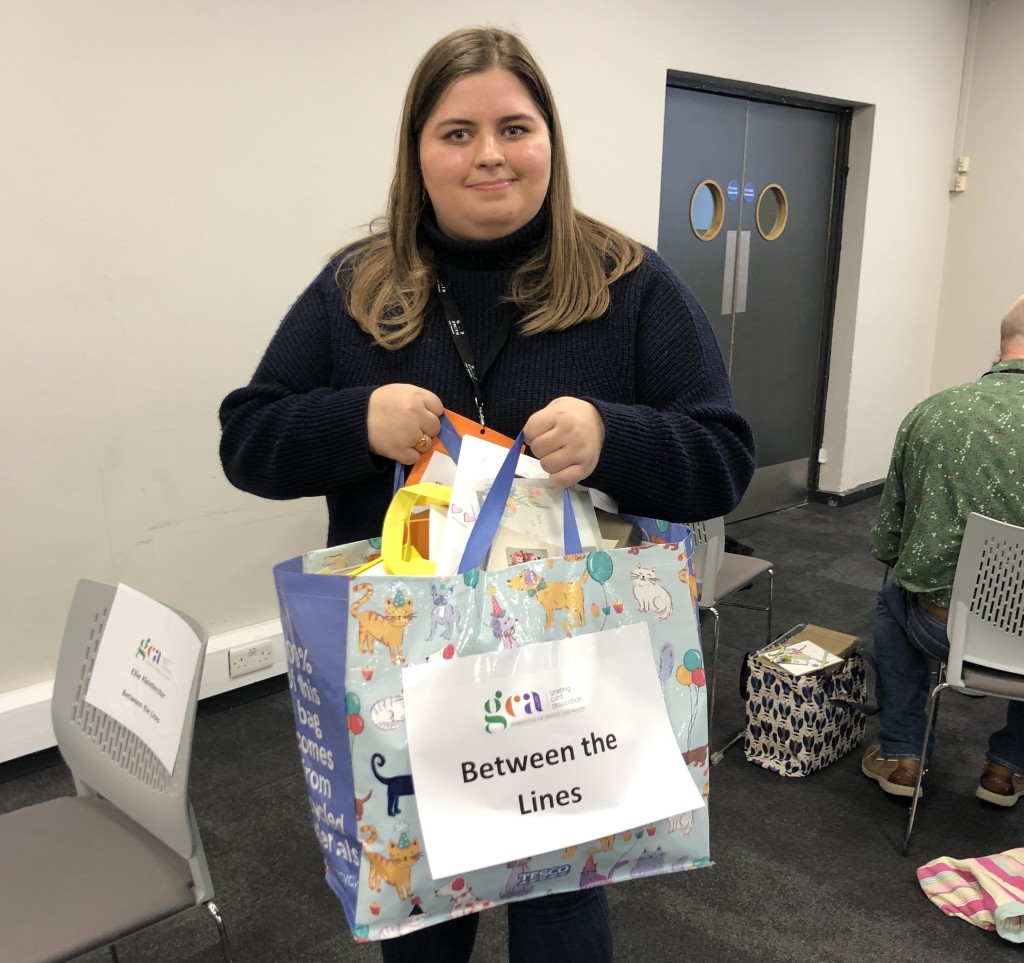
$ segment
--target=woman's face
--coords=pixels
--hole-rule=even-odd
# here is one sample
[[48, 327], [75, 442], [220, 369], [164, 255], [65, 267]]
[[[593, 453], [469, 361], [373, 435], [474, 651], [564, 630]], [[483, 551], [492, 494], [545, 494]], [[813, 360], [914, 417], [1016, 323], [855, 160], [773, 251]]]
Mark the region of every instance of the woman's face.
[[423, 180], [441, 230], [450, 237], [463, 240], [489, 240], [506, 236], [528, 223], [542, 207], [550, 182], [551, 148], [549, 132], [542, 115], [520, 80], [508, 70], [495, 69], [461, 78], [448, 88], [427, 120], [420, 136], [419, 157]]

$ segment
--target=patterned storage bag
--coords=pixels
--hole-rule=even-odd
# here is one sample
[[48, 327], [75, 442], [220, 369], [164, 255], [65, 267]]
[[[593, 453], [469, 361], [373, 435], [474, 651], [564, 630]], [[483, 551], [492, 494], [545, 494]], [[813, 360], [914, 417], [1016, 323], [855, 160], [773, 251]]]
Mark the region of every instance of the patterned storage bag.
[[[425, 575], [328, 575], [303, 573], [301, 556], [275, 567], [298, 741], [316, 833], [324, 854], [327, 881], [341, 902], [356, 940], [385, 939], [505, 902], [710, 865], [707, 806], [550, 852], [533, 853], [526, 832], [519, 856], [504, 863], [436, 880], [430, 874], [408, 747], [401, 668], [439, 659], [479, 656], [641, 623], [649, 634], [655, 690], [660, 688], [674, 740], [699, 797], [707, 798], [707, 704], [688, 531], [682, 529], [683, 541], [529, 561], [500, 571], [471, 568], [448, 578]], [[339, 552], [353, 565], [379, 554], [378, 540], [354, 544]]]
[[[864, 659], [860, 653], [852, 652], [833, 670], [824, 674], [796, 675], [767, 665], [754, 653], [746, 657], [741, 685], [744, 693], [746, 716], [744, 751], [746, 760], [785, 776], [805, 776], [834, 762], [856, 748], [863, 739], [866, 726], [865, 703], [866, 689], [866, 671]], [[802, 624], [793, 629], [789, 635], [803, 629]]]

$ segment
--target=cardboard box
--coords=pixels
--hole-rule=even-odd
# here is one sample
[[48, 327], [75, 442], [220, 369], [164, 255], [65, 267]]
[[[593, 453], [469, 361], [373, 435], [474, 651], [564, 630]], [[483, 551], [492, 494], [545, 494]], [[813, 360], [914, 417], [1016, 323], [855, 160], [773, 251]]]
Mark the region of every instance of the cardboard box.
[[[831, 672], [856, 649], [856, 637], [812, 624], [800, 624], [785, 633], [768, 646], [758, 652], [760, 661], [772, 668], [789, 671], [796, 675], [813, 675]], [[817, 668], [795, 667], [791, 669], [786, 665], [764, 657], [764, 653], [787, 644], [792, 645], [805, 642], [818, 646], [826, 652], [836, 657], [836, 661], [821, 665]]]
[[806, 624], [801, 629], [800, 625], [790, 632], [795, 634], [799, 632], [802, 637], [819, 645], [827, 651], [843, 659], [855, 650], [857, 640], [856, 637], [811, 624]]
[[601, 535], [605, 542], [604, 549], [629, 547], [641, 545], [644, 535], [636, 524], [615, 514], [610, 513], [601, 509], [596, 509], [596, 513]]

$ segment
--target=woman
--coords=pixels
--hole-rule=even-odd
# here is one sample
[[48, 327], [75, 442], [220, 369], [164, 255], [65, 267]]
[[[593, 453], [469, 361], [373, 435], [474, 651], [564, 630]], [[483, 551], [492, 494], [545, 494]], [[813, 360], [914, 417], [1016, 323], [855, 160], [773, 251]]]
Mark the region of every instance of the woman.
[[[288, 312], [248, 386], [229, 393], [221, 408], [223, 468], [233, 485], [268, 498], [325, 495], [329, 510], [328, 545], [378, 535], [391, 496], [394, 461], [413, 464], [437, 432], [442, 408], [454, 409], [512, 437], [522, 428], [533, 455], [560, 486], [581, 482], [611, 495], [626, 513], [681, 520], [723, 515], [737, 504], [754, 470], [750, 429], [734, 409], [727, 377], [708, 322], [691, 292], [656, 253], [573, 209], [561, 129], [548, 83], [522, 41], [498, 29], [460, 30], [437, 42], [418, 66], [407, 93], [386, 222], [367, 239], [337, 254]], [[513, 903], [509, 909], [509, 955], [512, 960], [611, 960], [611, 936], [604, 894], [598, 889]], [[478, 918], [470, 916], [381, 943], [385, 961], [469, 960]]]

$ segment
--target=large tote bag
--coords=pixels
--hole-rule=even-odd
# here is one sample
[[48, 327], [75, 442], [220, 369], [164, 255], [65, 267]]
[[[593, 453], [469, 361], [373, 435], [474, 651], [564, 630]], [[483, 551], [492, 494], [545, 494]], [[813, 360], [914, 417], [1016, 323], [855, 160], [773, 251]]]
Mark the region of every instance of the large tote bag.
[[[649, 640], [651, 681], [662, 697], [671, 732], [698, 799], [707, 799], [707, 704], [687, 529], [680, 542], [568, 555], [485, 572], [474, 566], [455, 576], [304, 574], [300, 556], [275, 567], [298, 742], [316, 835], [325, 857], [327, 881], [341, 902], [356, 940], [379, 940], [510, 901], [710, 865], [707, 807], [700, 806], [580, 841], [566, 819], [566, 845], [538, 853], [528, 828], [509, 842], [509, 858], [495, 864], [433, 878], [418, 807], [406, 720], [403, 667], [427, 668], [436, 660], [470, 660], [609, 631], [639, 631]], [[353, 565], [378, 553], [376, 541], [346, 546]], [[544, 805], [545, 794], [519, 793], [521, 812]], [[506, 702], [509, 711], [529, 712], [529, 693]], [[457, 843], [469, 853], [488, 839], [467, 835]], [[474, 780], [492, 764], [466, 763]], [[417, 725], [444, 728], [445, 718], [430, 718]], [[531, 695], [550, 709], [551, 692]]]

